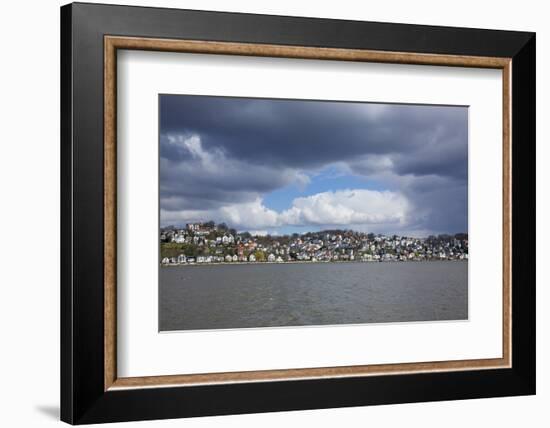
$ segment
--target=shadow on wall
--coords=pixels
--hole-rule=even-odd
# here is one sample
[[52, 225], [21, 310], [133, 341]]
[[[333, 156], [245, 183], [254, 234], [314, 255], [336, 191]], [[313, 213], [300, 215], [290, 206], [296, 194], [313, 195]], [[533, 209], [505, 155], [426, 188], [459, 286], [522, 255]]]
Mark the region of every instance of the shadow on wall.
[[35, 407], [39, 412], [50, 418], [57, 420], [61, 419], [60, 418], [60, 411], [59, 406], [55, 405], [39, 405]]

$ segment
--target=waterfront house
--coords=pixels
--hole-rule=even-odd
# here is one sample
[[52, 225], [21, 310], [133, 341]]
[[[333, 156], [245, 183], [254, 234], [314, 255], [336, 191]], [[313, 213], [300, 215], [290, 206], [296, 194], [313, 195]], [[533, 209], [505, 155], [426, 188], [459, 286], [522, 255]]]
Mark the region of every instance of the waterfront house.
[[238, 257], [236, 254], [232, 256], [232, 260], [233, 262], [237, 262], [238, 261]]
[[230, 255], [226, 255], [225, 258], [225, 262], [232, 262], [233, 260], [232, 256]]
[[270, 253], [267, 258], [267, 261], [270, 262], [275, 262], [276, 258], [274, 254]]
[[249, 257], [249, 262], [255, 262], [256, 260], [255, 256], [254, 254], [250, 254]]
[[180, 254], [177, 259], [178, 264], [183, 264], [187, 262], [187, 256], [186, 258], [185, 254]]
[[170, 261], [168, 257], [164, 257], [161, 262], [161, 263], [165, 265], [170, 263]]

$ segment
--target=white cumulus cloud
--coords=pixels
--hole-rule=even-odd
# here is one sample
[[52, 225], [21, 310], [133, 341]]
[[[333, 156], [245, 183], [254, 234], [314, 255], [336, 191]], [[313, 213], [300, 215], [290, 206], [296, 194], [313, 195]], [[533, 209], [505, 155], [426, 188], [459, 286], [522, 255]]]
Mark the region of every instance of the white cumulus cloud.
[[353, 225], [403, 223], [406, 219], [409, 204], [406, 198], [399, 193], [388, 191], [379, 191], [363, 189], [353, 189], [351, 190], [342, 190], [331, 192], [324, 192], [309, 196], [295, 199], [291, 208], [280, 214], [281, 222], [288, 225]]
[[232, 227], [242, 230], [257, 230], [288, 226], [332, 226], [336, 227], [357, 226], [369, 226], [392, 225], [401, 227], [406, 225], [410, 204], [405, 196], [397, 192], [360, 189], [349, 189], [336, 191], [323, 192], [308, 196], [294, 199], [290, 208], [281, 212], [276, 211], [266, 207], [260, 197], [250, 202], [228, 204], [212, 210], [200, 210], [168, 211], [161, 213], [165, 223], [198, 220], [212, 219], [219, 222], [225, 222]]

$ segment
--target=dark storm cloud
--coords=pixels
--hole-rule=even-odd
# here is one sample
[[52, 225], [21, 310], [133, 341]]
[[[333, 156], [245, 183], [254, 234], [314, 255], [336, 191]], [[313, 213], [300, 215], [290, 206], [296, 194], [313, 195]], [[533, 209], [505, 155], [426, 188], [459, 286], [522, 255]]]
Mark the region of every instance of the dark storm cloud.
[[249, 202], [262, 195], [290, 184], [305, 185], [308, 181], [303, 171], [316, 171], [330, 164], [346, 165], [351, 173], [367, 177], [388, 177], [388, 187], [406, 194], [415, 206], [415, 228], [462, 232], [467, 225], [467, 160], [468, 147], [467, 108], [461, 107], [329, 102], [218, 97], [162, 95], [160, 100], [161, 164], [161, 207], [168, 211], [215, 208], [230, 203]]
[[464, 136], [467, 113], [466, 108], [356, 103], [322, 102], [308, 102], [292, 100], [280, 100], [189, 96], [163, 96], [161, 103], [161, 129], [163, 133], [175, 132], [196, 133], [200, 135], [205, 148], [223, 146], [231, 156], [256, 161], [302, 167], [325, 163], [337, 159], [344, 160], [368, 153], [407, 153], [414, 156], [416, 150], [430, 143], [435, 149], [438, 143], [445, 145], [447, 138], [461, 138], [460, 143], [463, 147], [466, 143]]
[[415, 210], [410, 219], [411, 223], [409, 227], [413, 229], [421, 229], [447, 233], [468, 232], [468, 219], [467, 215], [468, 203], [467, 185], [460, 180], [433, 175], [413, 178], [408, 184], [404, 185], [403, 192], [411, 197], [415, 205]]

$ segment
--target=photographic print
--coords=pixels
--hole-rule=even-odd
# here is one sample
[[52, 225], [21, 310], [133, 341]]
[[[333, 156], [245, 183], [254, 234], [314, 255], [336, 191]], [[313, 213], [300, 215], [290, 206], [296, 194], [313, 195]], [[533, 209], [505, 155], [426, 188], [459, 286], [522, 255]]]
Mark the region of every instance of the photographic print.
[[468, 320], [468, 106], [453, 106], [160, 94], [159, 99], [160, 188], [159, 273], [159, 331], [253, 328], [457, 320]]

